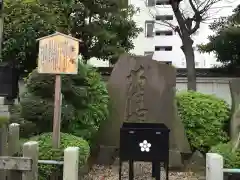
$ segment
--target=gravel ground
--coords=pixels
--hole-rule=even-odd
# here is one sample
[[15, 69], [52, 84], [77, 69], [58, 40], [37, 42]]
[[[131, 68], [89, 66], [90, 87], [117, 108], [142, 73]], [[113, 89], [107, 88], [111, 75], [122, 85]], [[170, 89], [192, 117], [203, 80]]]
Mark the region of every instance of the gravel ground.
[[[118, 166], [115, 165], [107, 167], [106, 166], [102, 166], [95, 165], [92, 169], [88, 175], [83, 178], [85, 180], [118, 180]], [[155, 179], [151, 177], [151, 164], [149, 163], [139, 162], [135, 162], [134, 165], [134, 174], [135, 180], [150, 180]], [[189, 172], [170, 172], [169, 176], [169, 180], [199, 180], [193, 173]], [[122, 176], [122, 180], [128, 180], [128, 163], [123, 163]], [[165, 180], [165, 174], [163, 169], [162, 168], [161, 179], [161, 180]]]

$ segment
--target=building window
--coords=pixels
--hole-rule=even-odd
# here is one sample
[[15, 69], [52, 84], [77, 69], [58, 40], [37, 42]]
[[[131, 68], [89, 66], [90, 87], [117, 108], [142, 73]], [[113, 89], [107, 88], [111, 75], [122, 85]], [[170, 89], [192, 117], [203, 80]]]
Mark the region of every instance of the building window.
[[149, 55], [153, 56], [154, 52], [152, 51], [145, 51], [144, 54], [144, 56], [151, 56]]
[[156, 15], [155, 19], [158, 20], [173, 20], [173, 15]]
[[173, 33], [170, 29], [169, 31], [165, 31], [157, 30], [155, 33], [156, 36], [169, 36], [173, 35]]
[[146, 21], [145, 24], [145, 36], [148, 37], [153, 37], [154, 35], [153, 31], [154, 27], [154, 21]]
[[148, 7], [152, 7], [155, 6], [155, 0], [147, 0], [147, 5]]
[[172, 51], [172, 46], [155, 46], [155, 51]]
[[168, 0], [156, 0], [156, 5], [170, 5], [170, 1]]
[[184, 61], [180, 63], [182, 64], [180, 65], [185, 66], [185, 62]]

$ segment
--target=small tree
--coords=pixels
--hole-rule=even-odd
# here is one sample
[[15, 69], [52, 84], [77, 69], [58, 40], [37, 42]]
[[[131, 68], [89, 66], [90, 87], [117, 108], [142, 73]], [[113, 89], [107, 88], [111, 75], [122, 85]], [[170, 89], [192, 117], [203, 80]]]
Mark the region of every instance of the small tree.
[[182, 46], [181, 48], [185, 56], [186, 60], [187, 70], [188, 86], [188, 90], [192, 90], [196, 91], [196, 80], [195, 59], [194, 55], [193, 42], [192, 35], [197, 32], [197, 31], [200, 27], [200, 23], [208, 19], [207, 14], [207, 13], [212, 6], [214, 4], [222, 0], [205, 0], [207, 1], [201, 0], [202, 1], [196, 0], [188, 0], [186, 1], [190, 4], [189, 5], [188, 11], [184, 10], [181, 6], [184, 2], [181, 3], [182, 0], [170, 0], [170, 4], [171, 6], [177, 21], [178, 25], [174, 25], [166, 21], [159, 22], [162, 24], [170, 27], [176, 32], [177, 32], [182, 41]]
[[238, 7], [234, 10], [232, 15], [228, 17], [222, 17], [216, 20], [209, 26], [212, 31], [216, 33], [215, 34], [208, 37], [209, 41], [210, 42], [206, 44], [202, 44], [198, 45], [198, 47], [201, 52], [205, 52], [209, 53], [212, 52], [216, 55], [217, 59], [217, 61], [223, 63], [223, 66], [232, 69], [230, 68], [235, 68], [240, 66], [240, 56], [239, 52], [240, 46], [240, 14], [240, 5], [238, 5]]
[[134, 46], [132, 39], [136, 37], [141, 30], [131, 18], [136, 11], [132, 6], [124, 9], [122, 4], [117, 1], [95, 0], [20, 0], [4, 0], [4, 15], [5, 19], [4, 28], [4, 34], [3, 51], [2, 55], [3, 61], [10, 61], [14, 60], [16, 64], [20, 67], [21, 72], [26, 71], [31, 72], [36, 66], [36, 58], [38, 54], [38, 48], [36, 42], [37, 38], [48, 35], [56, 31], [71, 35], [82, 40], [83, 44], [80, 46], [80, 50], [85, 62], [93, 57], [104, 60], [116, 61], [121, 53], [130, 51]]

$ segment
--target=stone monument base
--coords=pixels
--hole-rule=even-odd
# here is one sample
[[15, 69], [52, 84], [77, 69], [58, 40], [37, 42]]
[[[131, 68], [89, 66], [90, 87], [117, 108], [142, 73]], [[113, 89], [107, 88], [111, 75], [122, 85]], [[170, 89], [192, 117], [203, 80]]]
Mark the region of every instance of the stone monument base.
[[101, 165], [112, 165], [114, 163], [115, 159], [118, 155], [118, 151], [116, 147], [114, 146], [104, 146], [100, 145], [99, 150], [96, 161], [95, 163]]
[[170, 150], [169, 153], [169, 168], [172, 169], [176, 170], [180, 170], [184, 168], [183, 159], [180, 151], [174, 150]]

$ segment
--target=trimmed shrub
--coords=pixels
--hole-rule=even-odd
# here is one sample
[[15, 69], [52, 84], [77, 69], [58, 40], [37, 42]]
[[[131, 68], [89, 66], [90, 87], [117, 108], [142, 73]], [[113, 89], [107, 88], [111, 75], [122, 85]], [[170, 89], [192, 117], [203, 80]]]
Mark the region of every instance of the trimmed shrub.
[[[34, 141], [38, 141], [39, 145], [39, 159], [42, 160], [52, 160], [63, 161], [64, 153], [64, 149], [68, 147], [73, 147], [71, 146], [79, 147], [79, 163], [80, 167], [83, 167], [87, 162], [90, 152], [90, 148], [87, 142], [81, 138], [69, 134], [61, 133], [61, 147], [58, 149], [53, 149], [52, 146], [52, 133], [45, 133], [38, 136], [33, 137], [29, 140]], [[58, 165], [51, 165], [39, 164], [39, 180], [44, 180], [49, 179], [50, 175], [54, 172], [61, 174], [62, 169], [63, 168]]]
[[213, 146], [221, 142], [227, 142], [228, 138], [227, 134], [224, 130], [227, 122], [228, 124], [230, 114], [230, 110], [228, 105], [225, 101], [218, 98], [212, 95], [208, 95], [197, 92], [190, 91], [188, 92], [181, 92], [177, 94], [176, 99], [177, 99], [178, 113], [181, 119], [184, 124], [186, 130], [186, 134], [193, 150], [198, 150], [205, 153]]
[[[62, 114], [62, 118], [61, 131], [63, 132], [70, 133], [88, 140], [92, 140], [102, 122], [106, 120], [108, 116], [108, 103], [109, 99], [107, 90], [105, 84], [102, 80], [100, 74], [91, 66], [83, 64], [79, 64], [79, 71], [77, 75], [62, 75]], [[21, 101], [21, 116], [26, 120], [31, 122], [37, 126], [35, 134], [52, 131], [52, 127], [54, 99], [54, 83], [55, 76], [48, 74], [38, 74], [36, 69], [26, 78], [26, 92], [22, 94]]]
[[223, 156], [224, 160], [224, 167], [227, 168], [240, 168], [240, 150], [237, 149], [237, 150], [233, 152], [232, 150], [232, 146], [230, 142], [228, 143], [221, 143], [217, 145], [212, 147], [210, 151], [210, 152], [215, 153], [217, 153]]

